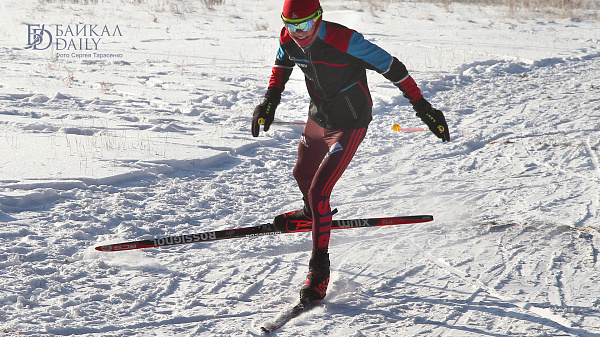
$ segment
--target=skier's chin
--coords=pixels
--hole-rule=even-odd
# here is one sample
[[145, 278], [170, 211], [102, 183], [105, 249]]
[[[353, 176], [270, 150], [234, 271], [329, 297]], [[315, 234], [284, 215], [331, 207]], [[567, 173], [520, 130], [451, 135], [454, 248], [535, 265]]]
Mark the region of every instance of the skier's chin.
[[316, 36], [309, 36], [302, 38], [292, 36], [292, 38], [298, 46], [302, 47], [306, 47], [308, 46], [314, 41], [315, 37]]

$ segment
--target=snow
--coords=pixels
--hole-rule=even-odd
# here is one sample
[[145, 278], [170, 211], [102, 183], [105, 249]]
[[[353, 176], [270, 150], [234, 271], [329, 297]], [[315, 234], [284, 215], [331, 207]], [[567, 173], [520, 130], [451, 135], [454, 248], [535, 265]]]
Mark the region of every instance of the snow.
[[[260, 325], [293, 304], [304, 281], [311, 244], [309, 234], [289, 234], [112, 253], [94, 251], [96, 245], [249, 226], [271, 221], [273, 216], [302, 206], [292, 173], [301, 126], [275, 126], [255, 139], [250, 134], [250, 115], [265, 91], [277, 47], [281, 2], [233, 0], [207, 7], [193, 1], [3, 1], [0, 5], [0, 249], [0, 329], [5, 335], [56, 336], [258, 336]], [[332, 279], [326, 300], [318, 308], [294, 320], [273, 336], [600, 336], [599, 252], [600, 242], [600, 24], [584, 11], [569, 19], [541, 10], [531, 15], [502, 7], [450, 4], [322, 1], [326, 18], [355, 28], [404, 62], [428, 99], [446, 114], [453, 140], [444, 144], [428, 132], [392, 132], [394, 122], [406, 128], [423, 126], [397, 88], [375, 73], [368, 74], [374, 101], [374, 120], [356, 156], [333, 192], [332, 205], [341, 211], [335, 218], [432, 214], [437, 220], [424, 224], [335, 231], [331, 240]], [[114, 58], [87, 57], [85, 51], [27, 50], [27, 23], [75, 29], [93, 25], [110, 29], [98, 45], [102, 53], [122, 55]], [[305, 122], [308, 99], [300, 71], [295, 69], [275, 118], [280, 121]]]

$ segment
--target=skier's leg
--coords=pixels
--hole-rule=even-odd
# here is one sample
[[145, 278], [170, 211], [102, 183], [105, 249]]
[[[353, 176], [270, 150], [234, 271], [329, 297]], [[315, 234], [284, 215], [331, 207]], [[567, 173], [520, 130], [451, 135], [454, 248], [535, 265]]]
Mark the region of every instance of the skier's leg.
[[304, 208], [279, 215], [273, 221], [276, 227], [286, 228], [289, 223], [293, 222], [297, 228], [298, 226], [310, 228], [313, 227], [313, 220], [312, 211], [308, 199], [308, 193], [314, 177], [329, 148], [323, 139], [325, 130], [309, 119], [302, 134], [298, 147], [298, 157], [293, 172], [294, 177], [303, 196]]
[[314, 220], [313, 225], [313, 250], [319, 250], [327, 252], [332, 218], [329, 200], [332, 190], [348, 166], [365, 136], [367, 128], [355, 130], [326, 130], [324, 139], [330, 149], [315, 174], [308, 192], [308, 198], [311, 208]]
[[312, 210], [313, 220], [313, 251], [309, 266], [309, 271], [305, 284], [300, 293], [301, 301], [311, 301], [320, 300], [325, 297], [329, 281], [330, 268], [328, 249], [331, 227], [332, 216], [329, 200], [331, 191], [351, 161], [359, 145], [363, 141], [367, 128], [356, 130], [327, 130], [323, 138], [329, 147], [329, 151], [315, 174], [308, 192], [308, 199]]
[[328, 147], [324, 140], [325, 129], [322, 128], [309, 118], [301, 137], [298, 147], [298, 155], [296, 164], [293, 170], [293, 175], [296, 180], [305, 200], [308, 201], [308, 193], [315, 175], [328, 151]]

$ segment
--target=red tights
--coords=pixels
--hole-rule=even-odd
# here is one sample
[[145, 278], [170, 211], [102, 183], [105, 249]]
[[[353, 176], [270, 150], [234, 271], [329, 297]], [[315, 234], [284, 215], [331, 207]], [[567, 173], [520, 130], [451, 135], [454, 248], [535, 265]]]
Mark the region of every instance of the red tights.
[[330, 130], [322, 128], [309, 118], [298, 147], [298, 158], [293, 173], [304, 198], [309, 202], [313, 217], [312, 235], [313, 239], [313, 251], [327, 252], [329, 243], [332, 216], [329, 201], [332, 189], [340, 178], [352, 159], [358, 147], [364, 138], [368, 128], [353, 130]]

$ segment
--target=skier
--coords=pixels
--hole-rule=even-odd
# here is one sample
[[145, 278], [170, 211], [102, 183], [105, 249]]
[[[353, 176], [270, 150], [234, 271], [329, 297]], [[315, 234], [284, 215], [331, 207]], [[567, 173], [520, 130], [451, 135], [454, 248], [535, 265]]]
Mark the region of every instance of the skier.
[[254, 110], [252, 122], [252, 136], [259, 136], [260, 125], [264, 125], [264, 132], [268, 131], [274, 119], [274, 114], [295, 64], [303, 71], [310, 99], [308, 118], [298, 146], [298, 157], [293, 173], [303, 197], [304, 205], [302, 209], [277, 216], [273, 223], [278, 226], [284, 226], [291, 221], [312, 225], [312, 253], [305, 285], [300, 289], [300, 303], [313, 303], [325, 297], [329, 281], [330, 265], [328, 250], [332, 216], [330, 202], [331, 191], [349, 164], [366, 133], [368, 125], [372, 119], [372, 101], [367, 82], [366, 69], [374, 70], [395, 84], [412, 105], [416, 113], [437, 137], [445, 142], [450, 140], [448, 127], [442, 112], [434, 108], [423, 97], [419, 88], [408, 72], [404, 64], [384, 50], [364, 39], [360, 33], [336, 23], [323, 20], [323, 11], [318, 0], [285, 0], [281, 16], [284, 24], [279, 37], [280, 45], [264, 99]]

